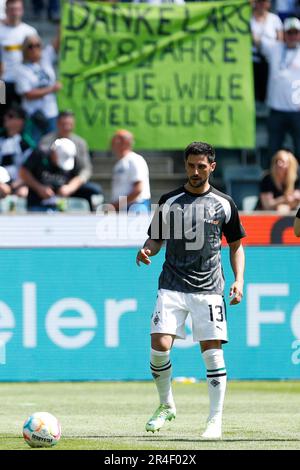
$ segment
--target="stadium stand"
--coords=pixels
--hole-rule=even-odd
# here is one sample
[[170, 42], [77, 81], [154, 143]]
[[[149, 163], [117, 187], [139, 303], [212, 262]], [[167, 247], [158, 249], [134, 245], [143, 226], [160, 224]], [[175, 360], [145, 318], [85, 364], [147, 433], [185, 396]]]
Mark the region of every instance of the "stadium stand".
[[249, 208], [253, 203], [257, 201], [260, 191], [260, 181], [262, 174], [262, 168], [258, 165], [249, 165], [245, 166], [241, 165], [237, 166], [227, 165], [224, 169], [223, 175], [227, 193], [232, 196], [238, 208], [242, 210], [245, 207]]
[[[223, 149], [217, 148], [217, 167], [212, 180], [213, 185], [222, 191], [232, 191], [233, 189], [225, 178], [232, 166], [242, 166], [242, 173], [247, 166], [247, 175], [249, 165], [256, 165], [257, 168], [261, 167], [267, 153], [268, 137], [267, 124], [268, 114], [268, 110], [267, 106], [263, 105], [256, 108], [256, 147], [254, 150], [244, 149]], [[150, 171], [150, 181], [152, 198], [152, 202], [156, 203], [161, 195], [181, 185], [185, 180], [185, 175], [182, 163], [183, 159], [183, 151], [145, 151], [141, 149], [135, 148], [136, 151], [141, 153], [146, 158]], [[115, 161], [109, 152], [100, 152], [96, 151], [92, 153], [94, 170], [91, 180], [101, 184], [103, 188], [105, 201], [110, 201], [111, 181], [111, 173], [112, 167]], [[25, 20], [37, 29], [43, 39], [44, 44], [51, 42], [57, 31], [57, 25], [50, 22], [45, 18], [35, 20], [32, 12], [30, 0], [24, 0], [25, 6]], [[260, 169], [252, 179], [246, 183], [243, 179], [243, 189], [238, 203], [240, 210], [244, 207], [248, 210], [253, 207], [257, 191], [255, 184], [258, 184], [262, 170]], [[284, 147], [292, 148], [291, 139], [287, 138]], [[235, 180], [234, 185], [235, 189], [241, 182]]]

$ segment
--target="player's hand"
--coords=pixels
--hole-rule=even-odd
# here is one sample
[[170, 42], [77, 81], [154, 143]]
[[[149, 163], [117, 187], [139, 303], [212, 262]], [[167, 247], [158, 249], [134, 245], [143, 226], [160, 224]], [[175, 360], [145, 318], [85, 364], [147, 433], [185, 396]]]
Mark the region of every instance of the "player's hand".
[[146, 249], [142, 248], [144, 249], [139, 250], [138, 254], [137, 252], [136, 261], [136, 262], [139, 267], [141, 262], [142, 263], [148, 265], [152, 262], [151, 261], [149, 258], [150, 255], [151, 257], [151, 251], [150, 249]]
[[241, 302], [243, 295], [243, 283], [239, 281], [235, 281], [232, 285], [230, 289], [230, 299], [231, 297], [230, 305], [235, 305]]

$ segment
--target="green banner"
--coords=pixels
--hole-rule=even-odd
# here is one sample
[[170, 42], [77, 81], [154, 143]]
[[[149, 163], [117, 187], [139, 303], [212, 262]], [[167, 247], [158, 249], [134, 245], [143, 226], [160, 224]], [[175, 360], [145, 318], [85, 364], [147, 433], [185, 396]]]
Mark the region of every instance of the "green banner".
[[182, 149], [192, 141], [199, 140], [206, 141], [217, 147], [232, 148], [253, 148], [255, 144], [255, 116], [249, 24], [251, 10], [249, 2], [244, 0], [226, 0], [181, 5], [165, 4], [154, 6], [148, 4], [83, 2], [64, 2], [62, 16], [62, 31], [60, 61], [60, 79], [64, 86], [59, 95], [59, 109], [72, 109], [76, 114], [77, 132], [85, 138], [92, 149], [105, 150], [109, 148], [112, 135], [116, 129], [126, 128], [135, 134], [135, 147], [141, 149]]

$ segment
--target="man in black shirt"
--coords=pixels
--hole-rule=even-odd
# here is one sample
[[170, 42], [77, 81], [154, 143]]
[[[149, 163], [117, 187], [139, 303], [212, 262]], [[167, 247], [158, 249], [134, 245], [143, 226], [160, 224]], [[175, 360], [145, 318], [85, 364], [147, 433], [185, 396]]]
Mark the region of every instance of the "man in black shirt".
[[20, 169], [20, 175], [23, 180], [29, 187], [28, 202], [28, 209], [31, 211], [38, 211], [57, 210], [57, 197], [79, 197], [87, 199], [90, 203], [91, 196], [95, 193], [93, 189], [86, 186], [80, 175], [81, 169], [77, 163], [76, 156], [77, 149], [73, 141], [66, 138], [56, 139], [51, 146], [50, 151], [45, 152], [40, 149], [36, 149], [26, 161]]
[[227, 342], [227, 331], [225, 305], [223, 298], [224, 281], [220, 255], [222, 232], [230, 247], [230, 260], [235, 279], [230, 289], [231, 305], [237, 304], [242, 300], [243, 290], [244, 254], [241, 240], [245, 235], [236, 206], [230, 197], [218, 191], [209, 184], [209, 177], [216, 167], [214, 150], [208, 143], [194, 142], [185, 149], [185, 167], [188, 179], [185, 185], [176, 190], [161, 197], [148, 232], [149, 238], [137, 255], [137, 264], [143, 263], [147, 265], [151, 263], [150, 258], [158, 253], [165, 239], [166, 242], [166, 256], [159, 282], [159, 288], [157, 300], [151, 323], [151, 356], [150, 367], [160, 396], [160, 405], [146, 425], [146, 431], [158, 431], [166, 421], [175, 418], [176, 412], [171, 386], [171, 371], [170, 352], [175, 338], [185, 338], [184, 328], [186, 317], [190, 313], [192, 320], [194, 341], [199, 341], [206, 368], [210, 402], [210, 411], [206, 430], [201, 437], [208, 439], [220, 439], [222, 434], [222, 414], [226, 385], [226, 371], [221, 343]]

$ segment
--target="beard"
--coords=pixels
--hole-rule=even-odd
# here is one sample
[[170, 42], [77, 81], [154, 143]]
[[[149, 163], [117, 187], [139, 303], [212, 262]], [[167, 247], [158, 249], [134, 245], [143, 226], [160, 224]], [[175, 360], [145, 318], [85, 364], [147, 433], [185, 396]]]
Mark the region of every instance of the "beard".
[[192, 187], [197, 188], [203, 186], [208, 180], [208, 178], [203, 179], [201, 178], [194, 178], [192, 177], [188, 179], [189, 183]]

